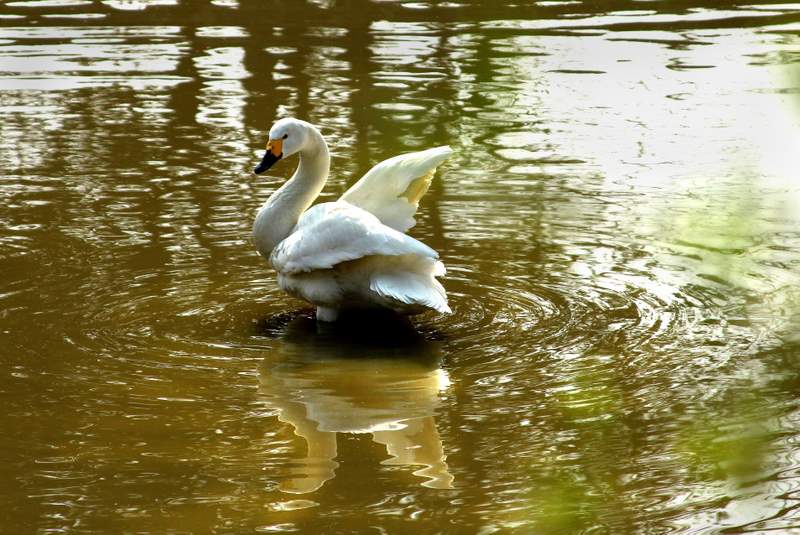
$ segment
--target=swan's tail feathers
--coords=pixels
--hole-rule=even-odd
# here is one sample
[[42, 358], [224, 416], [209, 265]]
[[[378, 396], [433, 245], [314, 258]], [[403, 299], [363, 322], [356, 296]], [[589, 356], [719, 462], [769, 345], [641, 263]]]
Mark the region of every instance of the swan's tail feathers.
[[342, 195], [341, 200], [359, 207], [375, 215], [382, 223], [403, 233], [415, 224], [414, 215], [418, 207], [420, 200], [429, 189], [437, 167], [453, 153], [452, 149], [446, 145], [423, 151], [401, 155], [384, 161], [376, 165], [362, 178]]
[[370, 282], [370, 289], [385, 298], [390, 299], [411, 307], [420, 305], [437, 311], [441, 313], [451, 313], [444, 289], [436, 280], [428, 279], [423, 275], [395, 272], [374, 274]]

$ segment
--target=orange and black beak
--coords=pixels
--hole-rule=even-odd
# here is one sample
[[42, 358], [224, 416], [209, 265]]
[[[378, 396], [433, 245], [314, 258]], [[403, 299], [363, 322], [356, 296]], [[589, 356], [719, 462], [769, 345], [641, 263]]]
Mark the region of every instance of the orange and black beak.
[[254, 170], [254, 174], [260, 174], [271, 168], [283, 156], [282, 149], [282, 139], [275, 140], [269, 140], [266, 147], [266, 152], [261, 162]]

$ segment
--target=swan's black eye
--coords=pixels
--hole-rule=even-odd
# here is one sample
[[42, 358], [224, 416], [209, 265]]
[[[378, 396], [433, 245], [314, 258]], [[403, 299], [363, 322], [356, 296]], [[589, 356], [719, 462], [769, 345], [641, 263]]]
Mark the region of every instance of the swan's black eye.
[[283, 134], [285, 135], [281, 138], [284, 139], [288, 138], [288, 134]]

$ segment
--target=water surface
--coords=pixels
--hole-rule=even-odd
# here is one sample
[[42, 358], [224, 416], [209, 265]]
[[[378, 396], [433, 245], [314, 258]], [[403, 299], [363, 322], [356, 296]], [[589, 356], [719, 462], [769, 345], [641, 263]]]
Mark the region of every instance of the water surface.
[[[3, 530], [10, 532], [389, 532], [679, 533], [800, 531], [800, 182], [800, 4], [785, 2], [541, 2], [502, 6], [495, 2], [303, 2], [124, 0], [5, 1], [0, 7], [0, 321]], [[449, 143], [455, 151], [425, 198], [413, 234], [439, 251], [449, 270], [445, 283], [455, 314], [399, 321], [383, 317], [318, 328], [307, 305], [282, 295], [249, 238], [254, 211], [294, 169], [289, 159], [264, 176], [251, 175], [272, 121], [290, 114], [319, 124], [333, 151], [333, 173], [321, 200], [333, 200], [376, 162], [399, 153]]]

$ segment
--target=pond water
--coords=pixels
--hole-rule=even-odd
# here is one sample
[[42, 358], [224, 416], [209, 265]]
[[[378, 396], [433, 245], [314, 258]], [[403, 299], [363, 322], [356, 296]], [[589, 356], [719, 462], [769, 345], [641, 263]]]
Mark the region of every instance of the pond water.
[[[2, 532], [121, 532], [633, 533], [787, 532], [800, 530], [800, 6], [786, 2], [634, 1], [459, 2], [189, 0], [7, 0], [0, 5], [0, 296]], [[408, 322], [379, 317], [317, 327], [308, 305], [284, 296], [249, 238], [255, 210], [292, 172], [295, 162], [287, 159], [265, 176], [253, 176], [272, 121], [288, 114], [319, 124], [333, 151], [333, 173], [321, 199], [333, 200], [376, 162], [402, 152], [449, 143], [456, 153], [439, 171], [411, 233], [441, 252], [453, 315], [423, 315]]]

